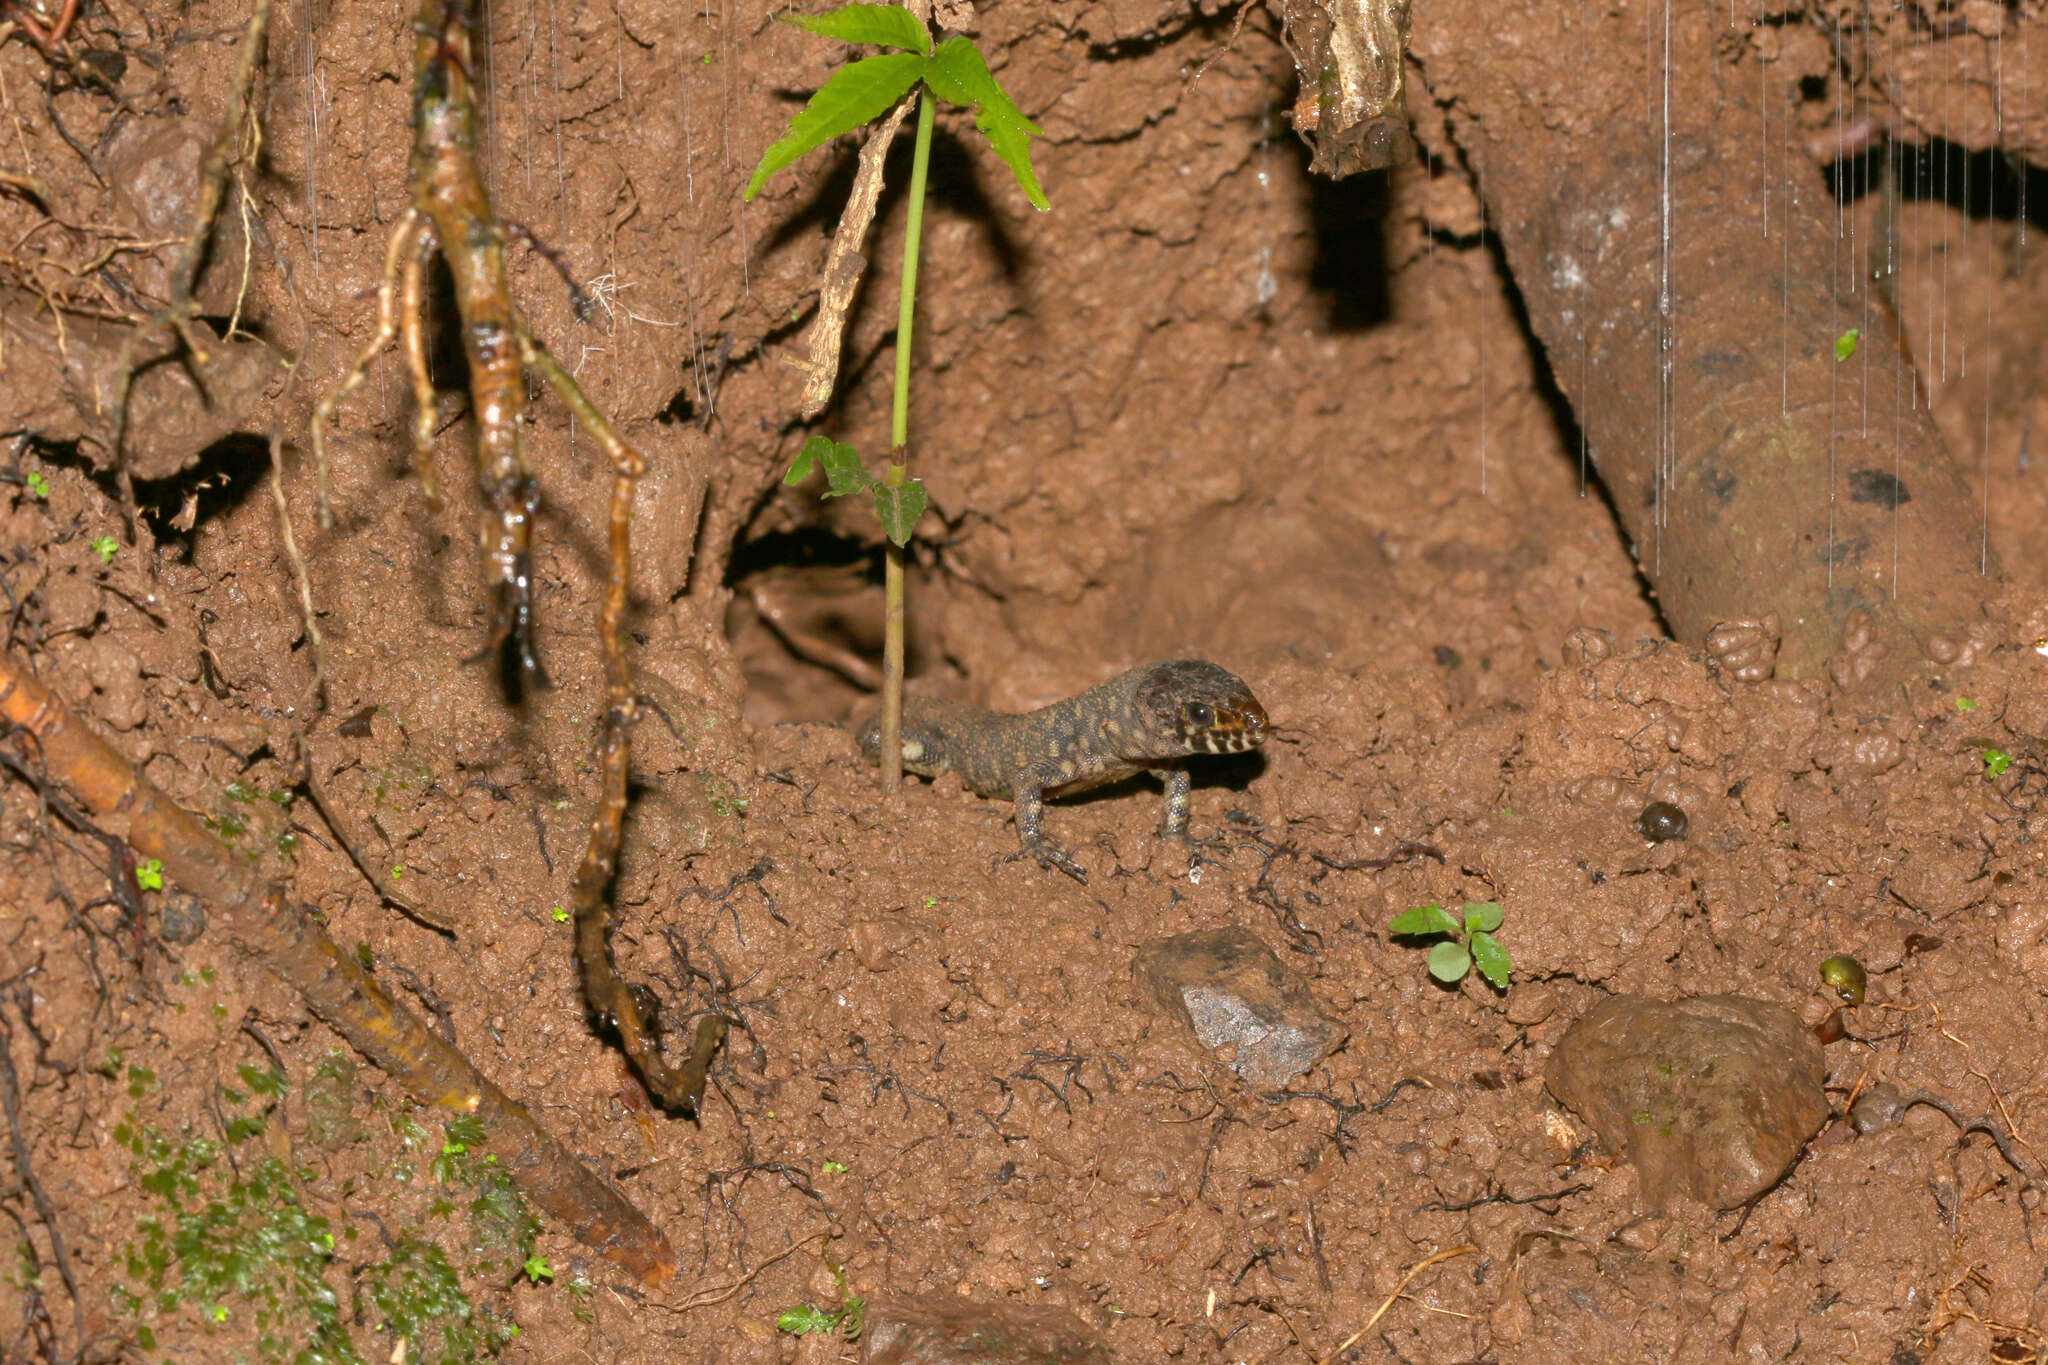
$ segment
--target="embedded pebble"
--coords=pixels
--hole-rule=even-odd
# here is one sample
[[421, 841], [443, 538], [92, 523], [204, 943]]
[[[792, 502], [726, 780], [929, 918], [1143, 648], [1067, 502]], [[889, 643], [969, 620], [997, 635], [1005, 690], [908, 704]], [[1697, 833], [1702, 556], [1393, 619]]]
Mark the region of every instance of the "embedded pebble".
[[1781, 1177], [1830, 1112], [1822, 1087], [1826, 1068], [1820, 1043], [1795, 1012], [1781, 1005], [1721, 994], [1663, 1003], [1624, 995], [1605, 1000], [1576, 1021], [1559, 1042], [1546, 1067], [1545, 1084], [1560, 1101], [1590, 1121], [1609, 1150], [1622, 1153], [1637, 1168], [1644, 1202], [1660, 1212], [1678, 1192], [1717, 1208], [1734, 1208], [1765, 1192]]
[[1652, 842], [1662, 842], [1685, 839], [1689, 828], [1689, 818], [1681, 807], [1666, 801], [1653, 801], [1643, 807], [1636, 820], [1636, 828], [1643, 837]]
[[1234, 1047], [1233, 1068], [1249, 1086], [1275, 1088], [1332, 1053], [1349, 1035], [1344, 1026], [1318, 1011], [1305, 979], [1281, 962], [1266, 944], [1246, 928], [1232, 927], [1184, 934], [1142, 944], [1133, 962], [1134, 976], [1161, 1011], [1187, 1021], [1198, 1042], [1210, 1049]]

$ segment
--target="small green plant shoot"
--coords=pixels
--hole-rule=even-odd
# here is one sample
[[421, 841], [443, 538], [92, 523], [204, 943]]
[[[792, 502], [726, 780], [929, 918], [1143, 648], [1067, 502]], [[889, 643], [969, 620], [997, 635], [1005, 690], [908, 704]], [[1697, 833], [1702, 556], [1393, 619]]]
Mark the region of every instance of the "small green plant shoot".
[[110, 565], [119, 549], [119, 543], [112, 536], [101, 536], [90, 543], [90, 548], [101, 558], [103, 565]]
[[1388, 928], [1392, 935], [1417, 938], [1444, 937], [1430, 951], [1426, 960], [1430, 974], [1446, 984], [1456, 985], [1475, 967], [1498, 991], [1507, 989], [1512, 969], [1509, 954], [1494, 935], [1503, 922], [1503, 910], [1498, 902], [1465, 902], [1462, 922], [1436, 903], [1414, 908], [1394, 917]]
[[1838, 364], [1845, 362], [1856, 354], [1860, 340], [1860, 329], [1851, 328], [1844, 331], [1834, 342], [1834, 354]]
[[2002, 775], [2012, 764], [2014, 760], [2011, 754], [1996, 748], [1988, 748], [1984, 749], [1983, 758], [1987, 777], [1994, 778]]
[[163, 889], [162, 862], [157, 859], [149, 859], [137, 867], [136, 874], [137, 885], [144, 890], [159, 891]]
[[775, 173], [833, 139], [884, 119], [905, 98], [916, 99], [918, 117], [909, 185], [896, 341], [891, 451], [879, 477], [869, 472], [853, 447], [816, 435], [806, 442], [784, 479], [792, 485], [823, 468], [831, 497], [870, 493], [886, 537], [881, 778], [884, 791], [894, 792], [901, 783], [900, 721], [903, 668], [903, 551], [928, 500], [920, 482], [909, 477], [908, 420], [914, 314], [924, 205], [935, 115], [934, 97], [973, 110], [975, 123], [1036, 209], [1050, 208], [1029, 161], [1029, 139], [1043, 134], [995, 79], [972, 39], [958, 34], [935, 44], [925, 24], [903, 7], [855, 2], [819, 15], [791, 16], [787, 21], [819, 36], [887, 49], [841, 66], [791, 120], [784, 135], [769, 147], [747, 183], [744, 197], [750, 201]]
[[49, 492], [49, 486], [44, 475], [37, 471], [30, 471], [26, 476], [26, 482], [32, 493], [37, 500], [46, 500]]

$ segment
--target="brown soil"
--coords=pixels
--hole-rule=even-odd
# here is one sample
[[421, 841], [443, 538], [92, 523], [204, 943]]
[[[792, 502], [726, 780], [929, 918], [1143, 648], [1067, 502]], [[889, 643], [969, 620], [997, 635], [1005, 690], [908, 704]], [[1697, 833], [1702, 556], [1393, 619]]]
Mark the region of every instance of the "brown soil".
[[[483, 640], [459, 379], [443, 375], [440, 513], [408, 470], [409, 385], [390, 357], [346, 405], [332, 451], [333, 530], [319, 527], [304, 418], [371, 334], [386, 232], [403, 206], [412, 35], [402, 8], [347, 0], [277, 12], [260, 95], [264, 159], [229, 208], [200, 296], [218, 331], [236, 311], [290, 370], [234, 352], [236, 415], [209, 429], [190, 388], [158, 383], [131, 541], [95, 407], [125, 321], [159, 304], [246, 8], [88, 4], [71, 52], [121, 53], [63, 74], [20, 37], [0, 46], [4, 188], [0, 420], [0, 560], [7, 642], [158, 784], [287, 877], [328, 927], [670, 1234], [684, 1272], [650, 1294], [552, 1228], [538, 1242], [555, 1278], [536, 1286], [476, 1248], [461, 1164], [386, 1077], [353, 1067], [299, 1000], [193, 919], [171, 876], [137, 926], [109, 891], [109, 845], [68, 825], [22, 771], [0, 788], [0, 993], [12, 1138], [0, 1205], [13, 1219], [0, 1355], [54, 1359], [254, 1358], [255, 1299], [136, 1307], [160, 1154], [133, 1155], [117, 1132], [225, 1143], [199, 1188], [214, 1195], [273, 1154], [336, 1240], [324, 1277], [365, 1359], [391, 1354], [377, 1278], [413, 1234], [440, 1240], [473, 1302], [518, 1324], [508, 1360], [826, 1361], [836, 1347], [776, 1333], [776, 1314], [803, 1300], [936, 1290], [1071, 1309], [1125, 1360], [1318, 1361], [1366, 1322], [1412, 1265], [1446, 1248], [1345, 1360], [2033, 1360], [2048, 1348], [2039, 1189], [1927, 1105], [1868, 1135], [1836, 1121], [1748, 1216], [1656, 1204], [1543, 1094], [1543, 1062], [1569, 1022], [1606, 995], [1747, 994], [1823, 1018], [1822, 958], [1855, 953], [1872, 986], [1827, 1057], [1832, 1102], [1880, 1081], [1998, 1119], [2035, 1163], [2048, 1122], [2048, 695], [2035, 642], [2048, 637], [2044, 223], [2048, 188], [1998, 160], [1990, 213], [1955, 185], [1849, 207], [1843, 242], [1899, 243], [1899, 327], [2008, 579], [1992, 647], [1923, 691], [1851, 700], [1824, 682], [1751, 682], [1667, 639], [1548, 377], [1455, 154], [1339, 184], [1312, 181], [1286, 117], [1297, 79], [1268, 14], [1155, 3], [984, 6], [977, 33], [1046, 136], [1035, 153], [1055, 211], [1035, 216], [957, 118], [941, 120], [918, 346], [917, 459], [937, 511], [913, 572], [914, 685], [1008, 708], [1045, 703], [1150, 657], [1199, 652], [1248, 678], [1279, 728], [1257, 760], [1203, 770], [1194, 821], [1230, 851], [1193, 882], [1142, 788], [1053, 805], [1048, 826], [1094, 873], [1088, 887], [1018, 861], [1008, 811], [943, 778], [881, 801], [843, 725], [863, 693], [767, 624], [871, 657], [879, 599], [868, 513], [777, 484], [796, 447], [794, 353], [853, 153], [818, 153], [742, 207], [744, 174], [837, 54], [752, 5], [487, 5], [488, 169], [501, 211], [558, 251], [605, 305], [579, 326], [549, 265], [519, 248], [514, 283], [535, 327], [647, 452], [635, 662], [663, 713], [635, 733], [636, 794], [616, 894], [620, 961], [680, 1015], [716, 1006], [737, 1020], [700, 1124], [654, 1115], [581, 1002], [563, 907], [594, 800], [605, 467], [552, 401], [538, 403], [540, 648], [554, 685], [512, 708], [474, 654]], [[1248, 926], [1300, 973], [1349, 1042], [1283, 1092], [1254, 1093], [1149, 1004], [1130, 962], [1153, 938]], [[901, 205], [891, 190], [847, 347], [847, 395], [816, 429], [882, 449]], [[1515, 984], [1442, 989], [1384, 926], [1410, 905], [1500, 900]], [[1824, 138], [1838, 109], [1824, 24], [1795, 14], [1771, 26], [1772, 137]], [[2015, 130], [2043, 127], [2048, 28], [2022, 5], [2001, 32]], [[271, 429], [327, 645], [322, 709], [267, 481]], [[239, 1069], [279, 1063], [289, 1084], [262, 1136], [227, 1144], [230, 1123], [264, 1104]], [[443, 936], [387, 907], [340, 848], [342, 834], [428, 914], [458, 926]], [[1688, 811], [1685, 840], [1646, 845], [1634, 819], [1652, 798]], [[1455, 150], [1420, 80], [1412, 83], [1425, 146]], [[1413, 840], [1445, 855], [1342, 871]], [[306, 768], [347, 830], [330, 829], [304, 794]]]

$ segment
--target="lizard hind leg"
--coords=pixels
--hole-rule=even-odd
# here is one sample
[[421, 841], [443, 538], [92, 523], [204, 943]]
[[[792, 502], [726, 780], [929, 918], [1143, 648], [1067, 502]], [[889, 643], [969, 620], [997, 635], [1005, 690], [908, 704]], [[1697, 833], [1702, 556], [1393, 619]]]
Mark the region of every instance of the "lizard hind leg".
[[1042, 833], [1043, 800], [1038, 787], [1032, 786], [1017, 791], [1015, 795], [1015, 821], [1020, 841], [1020, 849], [1003, 860], [1012, 861], [1030, 855], [1043, 867], [1060, 871], [1086, 886], [1087, 878], [1085, 871], [1066, 850]]

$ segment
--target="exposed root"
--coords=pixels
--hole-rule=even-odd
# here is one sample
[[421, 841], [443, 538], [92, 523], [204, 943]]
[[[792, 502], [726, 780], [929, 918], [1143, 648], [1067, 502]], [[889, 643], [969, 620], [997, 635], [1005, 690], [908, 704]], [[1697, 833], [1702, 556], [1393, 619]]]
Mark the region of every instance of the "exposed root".
[[0, 652], [0, 717], [32, 734], [51, 779], [70, 788], [87, 808], [105, 819], [125, 821], [127, 841], [137, 853], [160, 859], [184, 889], [203, 899], [234, 940], [304, 998], [310, 1008], [422, 1104], [446, 1113], [474, 1114], [492, 1133], [507, 1172], [535, 1205], [562, 1222], [574, 1237], [650, 1283], [667, 1280], [676, 1270], [674, 1253], [661, 1233], [621, 1195], [578, 1163], [525, 1109], [477, 1071], [465, 1056], [427, 1028], [289, 898], [282, 884], [265, 881], [68, 711], [11, 653]]

